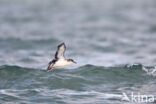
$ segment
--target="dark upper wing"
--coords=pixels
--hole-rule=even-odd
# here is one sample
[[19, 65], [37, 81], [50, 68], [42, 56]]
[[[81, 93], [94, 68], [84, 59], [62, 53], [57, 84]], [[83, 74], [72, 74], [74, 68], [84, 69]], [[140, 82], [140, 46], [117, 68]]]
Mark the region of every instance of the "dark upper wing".
[[49, 63], [48, 69], [47, 67], [47, 72], [50, 71], [53, 67], [56, 61], [55, 59], [51, 61]]
[[55, 59], [64, 59], [64, 55], [66, 48], [65, 44], [63, 43], [59, 45], [55, 55]]

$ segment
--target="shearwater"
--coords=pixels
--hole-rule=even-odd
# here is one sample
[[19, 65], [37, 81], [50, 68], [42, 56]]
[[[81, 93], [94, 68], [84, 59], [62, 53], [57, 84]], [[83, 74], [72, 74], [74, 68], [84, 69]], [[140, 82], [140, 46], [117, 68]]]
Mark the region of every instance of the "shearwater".
[[47, 69], [47, 73], [49, 71], [54, 67], [64, 66], [69, 65], [73, 63], [77, 63], [72, 59], [65, 59], [64, 55], [66, 48], [65, 43], [60, 43], [62, 44], [58, 45], [58, 48], [55, 54], [55, 58], [51, 61], [50, 60], [49, 65]]

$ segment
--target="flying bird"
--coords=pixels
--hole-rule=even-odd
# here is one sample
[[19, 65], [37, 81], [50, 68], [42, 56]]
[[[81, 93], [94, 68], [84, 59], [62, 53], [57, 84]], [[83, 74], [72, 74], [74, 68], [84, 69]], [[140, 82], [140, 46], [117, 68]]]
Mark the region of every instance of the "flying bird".
[[72, 59], [65, 59], [64, 55], [66, 48], [65, 43], [60, 43], [62, 44], [58, 45], [58, 48], [55, 54], [55, 58], [51, 61], [49, 63], [49, 67], [48, 65], [47, 72], [49, 72], [52, 68], [56, 67], [69, 65], [73, 63], [77, 63]]

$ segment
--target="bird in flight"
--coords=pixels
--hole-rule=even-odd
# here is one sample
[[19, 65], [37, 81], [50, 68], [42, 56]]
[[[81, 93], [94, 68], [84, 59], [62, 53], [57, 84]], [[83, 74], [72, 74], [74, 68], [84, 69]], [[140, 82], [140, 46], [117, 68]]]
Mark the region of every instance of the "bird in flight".
[[58, 45], [58, 48], [55, 54], [55, 58], [51, 61], [49, 63], [49, 67], [48, 65], [47, 72], [48, 72], [54, 67], [64, 66], [69, 65], [73, 63], [77, 63], [72, 59], [65, 59], [64, 55], [66, 48], [65, 43], [60, 43], [62, 44]]

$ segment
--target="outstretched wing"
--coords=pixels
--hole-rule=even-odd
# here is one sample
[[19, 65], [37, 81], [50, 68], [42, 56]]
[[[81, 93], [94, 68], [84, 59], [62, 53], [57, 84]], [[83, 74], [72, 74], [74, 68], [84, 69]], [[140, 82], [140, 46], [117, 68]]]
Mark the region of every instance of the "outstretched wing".
[[65, 44], [63, 43], [59, 45], [55, 55], [55, 59], [64, 59], [65, 58], [64, 55], [66, 48]]
[[51, 61], [50, 60], [49, 65], [47, 69], [47, 72], [49, 72], [53, 67], [56, 61], [55, 59]]
[[54, 64], [53, 62], [51, 65], [50, 63], [47, 69], [47, 73], [48, 72], [53, 68]]

